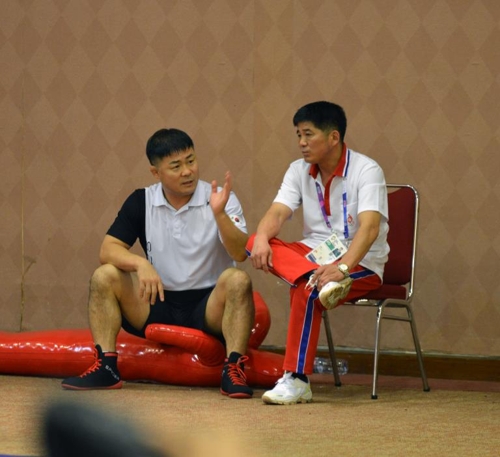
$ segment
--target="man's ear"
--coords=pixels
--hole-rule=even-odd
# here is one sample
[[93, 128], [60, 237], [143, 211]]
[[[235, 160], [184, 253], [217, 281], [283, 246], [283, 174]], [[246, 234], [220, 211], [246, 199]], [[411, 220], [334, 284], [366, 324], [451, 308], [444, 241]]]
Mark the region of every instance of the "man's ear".
[[340, 143], [340, 133], [339, 131], [334, 129], [334, 130], [331, 131], [328, 136], [333, 145], [338, 145], [336, 144]]
[[151, 165], [150, 167], [150, 171], [153, 176], [156, 180], [160, 180], [159, 175], [158, 169], [155, 166]]

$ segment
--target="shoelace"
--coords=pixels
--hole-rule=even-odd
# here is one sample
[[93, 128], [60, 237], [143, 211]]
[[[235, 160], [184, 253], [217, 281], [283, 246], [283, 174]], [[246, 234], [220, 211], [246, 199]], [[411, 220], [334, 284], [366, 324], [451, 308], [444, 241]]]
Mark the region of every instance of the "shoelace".
[[227, 371], [229, 378], [230, 376], [231, 382], [235, 385], [247, 385], [246, 380], [246, 376], [244, 372], [240, 366], [242, 364], [248, 360], [248, 356], [241, 356], [236, 363], [228, 363], [227, 367]]
[[102, 359], [99, 359], [96, 353], [94, 364], [90, 367], [83, 373], [78, 377], [82, 378], [96, 371], [100, 368], [101, 368], [102, 363]]

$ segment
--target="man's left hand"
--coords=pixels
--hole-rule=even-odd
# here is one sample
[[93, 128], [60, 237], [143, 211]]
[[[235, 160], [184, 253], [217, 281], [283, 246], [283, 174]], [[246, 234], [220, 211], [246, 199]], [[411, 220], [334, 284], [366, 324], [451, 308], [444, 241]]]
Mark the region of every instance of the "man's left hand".
[[217, 181], [213, 180], [211, 184], [212, 188], [212, 192], [210, 198], [210, 205], [214, 214], [217, 215], [224, 212], [227, 203], [229, 198], [230, 193], [232, 189], [232, 178], [231, 174], [228, 170], [225, 174], [225, 181], [222, 189], [218, 192], [217, 185]]

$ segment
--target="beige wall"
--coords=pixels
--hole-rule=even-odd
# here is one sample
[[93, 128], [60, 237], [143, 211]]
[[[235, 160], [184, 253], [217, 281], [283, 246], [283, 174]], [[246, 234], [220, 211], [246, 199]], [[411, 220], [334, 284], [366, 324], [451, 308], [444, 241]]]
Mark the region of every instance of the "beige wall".
[[[99, 244], [121, 203], [131, 190], [151, 183], [144, 151], [145, 140], [158, 128], [168, 126], [184, 129], [192, 135], [202, 163], [202, 178], [222, 180], [225, 170], [230, 168], [252, 232], [273, 198], [288, 163], [299, 156], [290, 117], [300, 105], [323, 98], [344, 105], [348, 116], [347, 145], [376, 159], [385, 169], [387, 181], [412, 183], [421, 191], [422, 211], [415, 306], [423, 350], [459, 354], [499, 355], [500, 351], [500, 230], [500, 150], [499, 145], [500, 3], [496, 0], [364, 0], [275, 0], [170, 0], [104, 1], [3, 0], [0, 20], [0, 331], [86, 327], [87, 280], [98, 263]], [[264, 344], [284, 346], [288, 311], [288, 290], [276, 278], [252, 271], [248, 263], [243, 263], [271, 308], [274, 324]], [[371, 347], [374, 319], [367, 310], [338, 309], [331, 313], [337, 345]], [[387, 345], [403, 349], [411, 347], [406, 328], [388, 322]], [[285, 229], [285, 239], [300, 236], [299, 216]]]

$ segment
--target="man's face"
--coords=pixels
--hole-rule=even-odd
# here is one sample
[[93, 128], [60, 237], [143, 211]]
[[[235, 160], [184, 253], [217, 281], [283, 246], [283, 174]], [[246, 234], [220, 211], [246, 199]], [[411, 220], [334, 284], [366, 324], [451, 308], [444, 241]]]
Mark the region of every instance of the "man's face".
[[296, 131], [300, 149], [306, 162], [312, 164], [320, 163], [328, 157], [332, 151], [334, 146], [338, 143], [338, 132], [334, 131], [327, 133], [315, 127], [313, 123], [309, 122], [301, 122], [296, 127]]
[[162, 161], [155, 166], [151, 166], [151, 173], [161, 182], [165, 196], [170, 203], [174, 205], [179, 202], [187, 202], [195, 191], [199, 176], [199, 170], [194, 149], [191, 148], [186, 150], [175, 153], [162, 159]]

